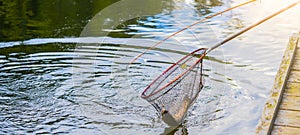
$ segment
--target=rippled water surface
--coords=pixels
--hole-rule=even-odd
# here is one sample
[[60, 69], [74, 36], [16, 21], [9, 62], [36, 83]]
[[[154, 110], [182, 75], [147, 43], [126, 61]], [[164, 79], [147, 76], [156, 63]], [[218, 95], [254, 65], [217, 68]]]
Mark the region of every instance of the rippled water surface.
[[182, 127], [173, 130], [164, 124], [153, 107], [139, 96], [150, 82], [172, 64], [190, 52], [200, 47], [210, 47], [219, 41], [259, 20], [281, 8], [293, 2], [293, 0], [276, 1], [268, 0], [263, 0], [223, 14], [191, 28], [171, 38], [154, 49], [146, 53], [133, 64], [129, 65], [130, 61], [149, 47], [170, 34], [209, 15], [245, 1], [241, 0], [207, 0], [203, 1], [193, 0], [181, 0], [165, 1], [161, 3], [148, 3], [153, 10], [151, 14], [131, 18], [127, 20], [114, 20], [118, 15], [127, 11], [108, 14], [104, 11], [114, 6], [118, 6], [118, 1], [108, 0], [104, 2], [100, 0], [82, 1], [77, 0], [59, 1], [40, 1], [26, 0], [21, 2], [13, 1], [0, 1], [0, 14], [1, 18], [0, 31], [0, 134], [146, 134], [196, 134], [254, 134], [266, 100], [271, 88], [290, 34], [300, 31], [300, 6], [295, 7], [248, 32], [211, 53], [204, 59], [205, 86], [194, 104], [190, 109]]

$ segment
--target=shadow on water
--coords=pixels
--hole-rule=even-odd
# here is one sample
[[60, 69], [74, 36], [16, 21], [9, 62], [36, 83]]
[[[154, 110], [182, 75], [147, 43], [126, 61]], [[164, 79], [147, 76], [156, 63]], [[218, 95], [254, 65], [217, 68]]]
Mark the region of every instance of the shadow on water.
[[185, 126], [181, 124], [180, 126], [176, 127], [167, 127], [165, 128], [163, 133], [159, 134], [162, 135], [188, 135], [188, 131], [186, 127]]

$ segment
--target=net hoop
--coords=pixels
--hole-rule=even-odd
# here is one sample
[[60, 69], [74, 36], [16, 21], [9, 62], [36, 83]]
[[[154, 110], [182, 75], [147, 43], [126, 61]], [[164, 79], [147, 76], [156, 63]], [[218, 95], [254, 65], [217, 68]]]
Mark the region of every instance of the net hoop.
[[[157, 95], [167, 87], [174, 83], [179, 79], [183, 77], [186, 73], [193, 69], [200, 61], [201, 63], [203, 59], [206, 55], [207, 48], [200, 48], [188, 54], [172, 65], [168, 68], [160, 75], [149, 84], [146, 88], [141, 95], [142, 98], [145, 99], [150, 102], [151, 101], [155, 100], [156, 98], [152, 99], [151, 97]], [[147, 92], [153, 84], [154, 84], [161, 78], [165, 76], [167, 72], [171, 70], [177, 65], [183, 61], [188, 57], [189, 57], [196, 54], [195, 53], [202, 51], [201, 54], [201, 56], [185, 71], [181, 73], [181, 74], [176, 77], [171, 81], [162, 87], [158, 88], [152, 92], [148, 94], [146, 94]], [[167, 91], [165, 92], [163, 92], [162, 95], [167, 92], [169, 92]], [[157, 97], [158, 99], [159, 95]]]

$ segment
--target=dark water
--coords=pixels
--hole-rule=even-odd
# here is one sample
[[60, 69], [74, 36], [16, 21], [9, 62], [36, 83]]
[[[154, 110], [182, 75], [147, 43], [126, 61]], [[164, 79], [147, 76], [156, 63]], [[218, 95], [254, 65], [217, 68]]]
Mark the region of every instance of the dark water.
[[[300, 13], [298, 6], [239, 37], [211, 54], [204, 61], [205, 81], [205, 86], [197, 100], [190, 110], [182, 127], [172, 131], [160, 119], [152, 106], [139, 97], [143, 90], [151, 81], [173, 63], [188, 53], [200, 47], [209, 47], [231, 34], [259, 20], [278, 9], [292, 2], [292, 0], [275, 2], [268, 0], [255, 3], [222, 15], [189, 29], [165, 42], [139, 59], [137, 64], [128, 66], [130, 60], [161, 39], [182, 28], [206, 16], [242, 2], [241, 0], [227, 1], [210, 0], [202, 1], [185, 0], [142, 3], [149, 6], [147, 14], [143, 16], [131, 11], [143, 6], [138, 4], [135, 8], [118, 9], [118, 1], [108, 0], [91, 0], [87, 1], [73, 0], [38, 0], [13, 0], [9, 1], [0, 1], [0, 107], [0, 134], [160, 134], [164, 133], [177, 134], [235, 134], [254, 134], [265, 102], [270, 90], [289, 36], [299, 30]], [[115, 20], [121, 16], [129, 19]], [[104, 14], [106, 10], [113, 13]]]

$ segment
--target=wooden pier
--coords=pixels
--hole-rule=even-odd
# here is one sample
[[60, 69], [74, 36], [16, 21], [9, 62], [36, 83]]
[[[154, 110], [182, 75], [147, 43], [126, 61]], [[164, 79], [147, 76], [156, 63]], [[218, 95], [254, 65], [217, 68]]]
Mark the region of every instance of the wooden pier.
[[300, 135], [300, 33], [292, 35], [289, 42], [280, 66], [280, 68], [276, 76], [273, 88], [272, 87], [271, 95], [266, 104], [260, 121], [257, 127], [256, 134], [265, 135], [296, 135]]

